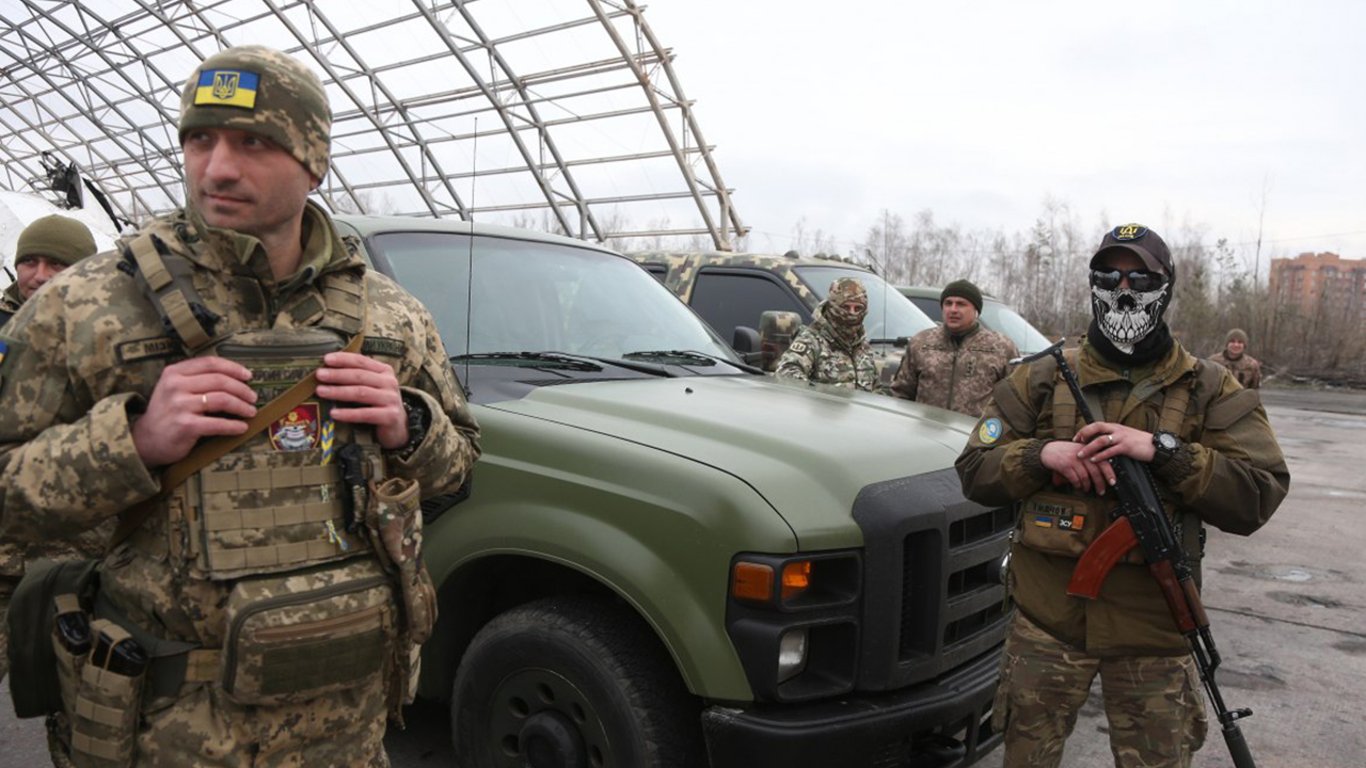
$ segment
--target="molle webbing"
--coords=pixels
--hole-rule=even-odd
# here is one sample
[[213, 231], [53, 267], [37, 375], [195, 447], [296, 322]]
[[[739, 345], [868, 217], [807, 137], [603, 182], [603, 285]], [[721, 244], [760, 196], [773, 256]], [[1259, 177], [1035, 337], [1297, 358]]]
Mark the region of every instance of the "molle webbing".
[[350, 338], [358, 335], [363, 329], [365, 313], [365, 301], [366, 295], [363, 276], [355, 270], [343, 270], [322, 275], [319, 281], [326, 313], [319, 325], [338, 331], [344, 337]]
[[149, 297], [164, 321], [192, 354], [198, 351], [210, 343], [217, 317], [208, 311], [193, 284], [193, 265], [183, 257], [172, 254], [161, 240], [151, 233], [134, 238], [127, 248], [149, 293]]
[[[244, 468], [237, 465], [247, 457], [233, 455], [199, 474], [201, 565], [212, 577], [221, 578], [248, 573], [270, 572], [351, 556], [368, 550], [366, 539], [348, 532], [340, 470], [336, 464]], [[252, 454], [254, 458], [267, 461], [281, 457], [277, 451]], [[303, 453], [316, 461], [317, 451]]]

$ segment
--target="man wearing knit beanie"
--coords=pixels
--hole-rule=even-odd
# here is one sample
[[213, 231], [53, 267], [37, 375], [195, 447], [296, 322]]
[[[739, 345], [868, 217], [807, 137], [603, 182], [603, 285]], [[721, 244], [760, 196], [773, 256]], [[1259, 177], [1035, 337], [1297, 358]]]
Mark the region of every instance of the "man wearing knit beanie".
[[1227, 368], [1245, 389], [1258, 389], [1262, 378], [1261, 365], [1257, 359], [1246, 353], [1248, 335], [1241, 329], [1235, 328], [1228, 331], [1224, 349], [1212, 356], [1211, 360]]
[[976, 417], [980, 415], [996, 383], [1009, 373], [1008, 361], [1019, 355], [1015, 344], [1005, 336], [981, 327], [978, 320], [983, 304], [981, 289], [967, 279], [950, 282], [941, 292], [942, 324], [923, 331], [911, 338], [889, 390], [892, 395], [945, 408]]
[[[134, 666], [101, 670], [92, 700], [85, 683], [54, 718], [54, 764], [143, 766], [388, 765], [383, 743], [387, 718], [412, 698], [418, 647], [433, 630], [434, 595], [415, 540], [419, 495], [456, 491], [479, 454], [478, 432], [429, 311], [392, 280], [370, 270], [324, 209], [308, 199], [329, 168], [330, 109], [319, 78], [294, 57], [257, 45], [216, 52], [198, 66], [183, 86], [179, 126], [186, 182], [185, 208], [165, 214], [38, 292], [0, 335], [0, 375], [8, 401], [0, 413], [0, 444], [6, 445], [9, 471], [0, 475], [0, 539], [27, 545], [43, 534], [95, 530], [118, 522], [97, 568], [100, 612], [122, 657], [151, 659], [142, 677]], [[358, 502], [342, 482], [333, 447], [351, 449], [372, 490]], [[39, 687], [17, 668], [10, 672], [15, 699]]]
[[81, 259], [94, 254], [96, 247], [92, 234], [85, 224], [67, 216], [54, 214], [34, 220], [21, 233], [17, 242], [15, 257], [16, 280], [0, 296], [0, 326], [4, 325], [28, 298], [55, 275]]

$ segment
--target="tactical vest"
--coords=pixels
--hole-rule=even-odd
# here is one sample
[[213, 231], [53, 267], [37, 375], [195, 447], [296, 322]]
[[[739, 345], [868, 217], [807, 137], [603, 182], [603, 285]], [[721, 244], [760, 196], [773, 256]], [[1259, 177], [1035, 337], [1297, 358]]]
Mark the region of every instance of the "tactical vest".
[[[1020, 502], [1017, 536], [1022, 545], [1047, 554], [1078, 558], [1110, 523], [1118, 501], [1113, 493], [1101, 496], [1047, 487]], [[1193, 389], [1202, 384], [1205, 392], [1217, 391], [1221, 374], [1217, 368], [1198, 364], [1196, 370], [1164, 389], [1156, 430], [1174, 433], [1185, 442], [1197, 437], [1182, 429], [1191, 405]], [[1056, 365], [1038, 365], [1037, 372], [1052, 376], [1052, 439], [1070, 441], [1079, 429], [1079, 409], [1071, 390], [1062, 379]], [[1176, 514], [1176, 501], [1163, 493], [1159, 492], [1190, 564], [1196, 567], [1203, 554], [1203, 535], [1199, 518], [1190, 511]], [[1144, 562], [1141, 552], [1136, 547], [1126, 555], [1125, 563], [1140, 564]], [[1064, 351], [1069, 366], [1077, 371], [1078, 349]], [[1101, 403], [1087, 399], [1092, 414], [1103, 414]]]
[[[370, 430], [354, 430], [330, 419], [331, 402], [313, 396], [230, 452], [199, 470], [169, 495], [164, 550], [195, 577], [219, 580], [293, 570], [370, 553], [371, 545], [359, 523], [364, 501], [353, 497], [350, 484], [344, 482], [339, 450], [349, 442], [360, 446], [359, 458], [348, 451], [348, 460], [358, 460], [365, 480], [383, 481], [384, 462]], [[155, 235], [145, 234], [128, 242], [124, 254], [136, 264], [139, 284], [190, 356], [220, 355], [249, 367], [260, 407], [318, 368], [325, 353], [341, 350], [349, 339], [363, 331], [365, 298], [363, 277], [351, 271], [321, 275], [324, 317], [313, 327], [212, 332], [217, 319], [200, 298], [192, 283], [193, 267], [185, 257], [171, 252]]]

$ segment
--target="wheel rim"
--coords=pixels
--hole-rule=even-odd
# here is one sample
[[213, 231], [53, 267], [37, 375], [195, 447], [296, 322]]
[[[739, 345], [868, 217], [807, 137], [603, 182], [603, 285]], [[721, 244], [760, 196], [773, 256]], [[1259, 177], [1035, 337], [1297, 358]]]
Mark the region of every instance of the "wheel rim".
[[488, 736], [492, 753], [498, 756], [497, 765], [510, 768], [612, 768], [616, 765], [604, 726], [590, 699], [576, 686], [561, 675], [547, 669], [530, 668], [520, 670], [503, 679], [494, 692], [491, 701]]

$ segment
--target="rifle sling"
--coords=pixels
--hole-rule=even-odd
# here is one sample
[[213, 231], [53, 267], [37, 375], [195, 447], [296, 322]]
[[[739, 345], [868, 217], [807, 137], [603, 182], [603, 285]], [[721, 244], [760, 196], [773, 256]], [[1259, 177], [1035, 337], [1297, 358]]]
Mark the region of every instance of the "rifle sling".
[[[247, 422], [247, 428], [241, 435], [221, 435], [197, 444], [187, 456], [169, 467], [162, 473], [161, 492], [124, 511], [106, 551], [112, 550], [140, 527], [161, 500], [201, 469], [243, 444], [269, 425], [283, 417], [314, 393], [318, 384], [315, 370], [259, 409], [254, 417]], [[357, 332], [342, 351], [359, 352], [363, 344], [364, 332]]]

